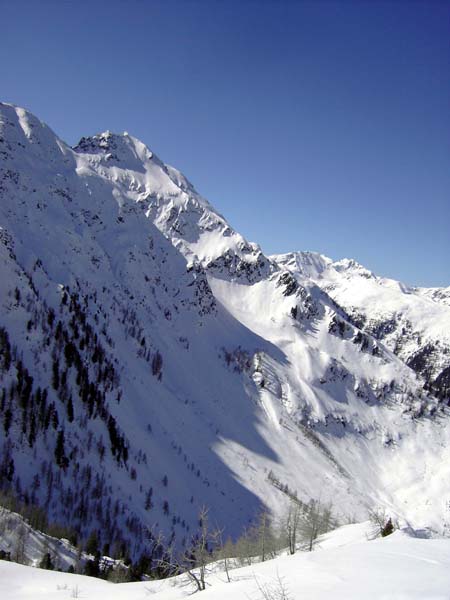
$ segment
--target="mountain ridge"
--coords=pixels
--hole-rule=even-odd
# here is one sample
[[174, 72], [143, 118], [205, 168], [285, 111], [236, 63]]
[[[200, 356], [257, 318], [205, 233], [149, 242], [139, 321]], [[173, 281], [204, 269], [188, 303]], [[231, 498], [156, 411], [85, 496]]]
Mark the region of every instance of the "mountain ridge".
[[314, 281], [345, 309], [355, 324], [384, 343], [409, 366], [425, 378], [428, 388], [444, 400], [448, 400], [450, 393], [450, 315], [448, 309], [450, 294], [449, 288], [424, 288], [408, 286], [392, 279], [379, 277], [354, 261], [347, 259], [334, 262], [325, 256], [299, 252], [271, 257], [277, 262], [285, 266], [301, 279], [305, 277]]

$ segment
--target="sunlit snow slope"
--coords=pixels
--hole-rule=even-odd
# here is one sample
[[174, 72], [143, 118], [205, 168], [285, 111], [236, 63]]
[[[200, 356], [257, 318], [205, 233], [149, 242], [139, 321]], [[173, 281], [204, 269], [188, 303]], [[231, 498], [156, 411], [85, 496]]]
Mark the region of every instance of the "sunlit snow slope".
[[[403, 532], [397, 532], [386, 538], [370, 541], [366, 539], [367, 527], [351, 525], [340, 529], [324, 537], [314, 552], [299, 552], [292, 556], [281, 556], [275, 559], [229, 571], [229, 583], [220, 562], [206, 578], [207, 586], [201, 597], [206, 599], [223, 600], [260, 600], [265, 597], [276, 598], [327, 600], [331, 598], [350, 600], [417, 599], [448, 599], [450, 556], [449, 540], [440, 539], [419, 539], [410, 537]], [[142, 600], [152, 597], [162, 600], [179, 600], [191, 596], [194, 590], [185, 575], [163, 580], [134, 583], [115, 584], [99, 579], [38, 569], [0, 561], [0, 593], [3, 600], [61, 600], [75, 597], [93, 600], [103, 597], [113, 600]]]

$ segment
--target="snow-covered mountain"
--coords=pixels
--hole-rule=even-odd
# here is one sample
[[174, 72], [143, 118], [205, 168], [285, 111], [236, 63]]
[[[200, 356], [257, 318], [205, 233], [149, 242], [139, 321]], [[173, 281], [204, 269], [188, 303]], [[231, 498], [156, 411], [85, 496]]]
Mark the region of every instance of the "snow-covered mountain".
[[[136, 557], [144, 545], [158, 553], [157, 533], [181, 547], [195, 531], [200, 506], [209, 506], [211, 517], [235, 537], [263, 505], [277, 513], [295, 492], [300, 500], [315, 498], [333, 502], [337, 514], [364, 519], [368, 509], [379, 504], [412, 523], [444, 529], [450, 476], [447, 470], [449, 427], [445, 398], [433, 395], [437, 383], [409, 366], [407, 357], [366, 323], [380, 317], [376, 309], [363, 323], [320, 277], [330, 261], [316, 256], [305, 274], [287, 258], [269, 257], [237, 233], [177, 170], [165, 164], [142, 143], [131, 135], [106, 133], [84, 138], [72, 149], [27, 110], [0, 103], [0, 419], [0, 485], [29, 503], [41, 504], [52, 519], [72, 526], [82, 538], [98, 528], [99, 537]], [[409, 293], [425, 306], [447, 311], [445, 291]], [[412, 309], [426, 336], [442, 328], [434, 312], [419, 308]], [[409, 349], [415, 336], [403, 338]]]
[[31, 527], [29, 522], [18, 514], [0, 506], [0, 552], [10, 560], [32, 566], [39, 566], [43, 556], [47, 553], [52, 557], [54, 568], [66, 572], [71, 566], [75, 568], [79, 564], [86, 562], [86, 555], [78, 556], [78, 550], [68, 540], [55, 538]]
[[450, 401], [450, 288], [414, 288], [394, 280], [378, 277], [355, 261], [347, 259], [335, 262], [320, 254], [308, 252], [298, 252], [271, 257], [280, 265], [289, 269], [298, 281], [313, 281], [336, 301], [347, 313], [351, 321], [362, 330], [380, 341], [399, 357], [410, 367], [424, 378], [427, 386], [439, 399]]

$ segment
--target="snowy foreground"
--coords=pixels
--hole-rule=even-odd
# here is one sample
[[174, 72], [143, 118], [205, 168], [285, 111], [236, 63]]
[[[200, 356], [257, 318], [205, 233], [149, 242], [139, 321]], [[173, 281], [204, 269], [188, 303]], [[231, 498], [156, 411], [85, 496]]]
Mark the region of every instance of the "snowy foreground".
[[[399, 530], [389, 537], [370, 541], [367, 538], [370, 527], [366, 524], [346, 526], [321, 538], [320, 545], [311, 553], [303, 552], [231, 571], [232, 582], [227, 584], [225, 574], [219, 570], [208, 578], [208, 589], [200, 596], [205, 600], [212, 598], [219, 600], [258, 600], [283, 598], [292, 600], [353, 599], [408, 600], [418, 598], [430, 600], [450, 599], [450, 539], [421, 539], [412, 537]], [[138, 600], [151, 597], [163, 600], [175, 600], [192, 594], [193, 589], [182, 576], [170, 580], [125, 584], [114, 584], [88, 577], [48, 571], [0, 561], [0, 599], [5, 600], [29, 600], [71, 598], [125, 600]], [[285, 595], [279, 595], [283, 587]]]

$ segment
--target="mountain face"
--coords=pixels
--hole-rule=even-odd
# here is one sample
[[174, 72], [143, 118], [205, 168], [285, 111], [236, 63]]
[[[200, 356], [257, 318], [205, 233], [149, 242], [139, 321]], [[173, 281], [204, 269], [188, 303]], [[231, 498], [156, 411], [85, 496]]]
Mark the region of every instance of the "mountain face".
[[101, 541], [136, 557], [144, 548], [156, 554], [162, 550], [157, 538], [162, 532], [165, 545], [184, 546], [196, 531], [200, 507], [208, 506], [212, 520], [225, 528], [225, 535], [237, 536], [263, 505], [277, 515], [293, 495], [306, 503], [311, 497], [331, 502], [341, 519], [365, 519], [368, 509], [380, 505], [414, 525], [445, 529], [447, 512], [449, 419], [447, 415], [449, 354], [442, 319], [448, 318], [448, 290], [406, 290], [399, 283], [380, 280], [353, 262], [334, 263], [320, 255], [298, 254], [271, 258], [234, 231], [181, 173], [165, 164], [142, 143], [128, 134], [105, 133], [84, 138], [72, 149], [26, 110], [0, 103], [0, 449], [0, 488], [44, 509], [50, 519], [72, 526], [81, 539], [98, 530]]
[[288, 269], [298, 281], [312, 281], [323, 290], [345, 310], [353, 324], [382, 343], [425, 380], [425, 387], [443, 401], [450, 401], [450, 288], [416, 288], [407, 286], [394, 280], [378, 277], [353, 260], [346, 259], [335, 262], [328, 258], [319, 254], [307, 252], [299, 252], [271, 257], [280, 265]]

